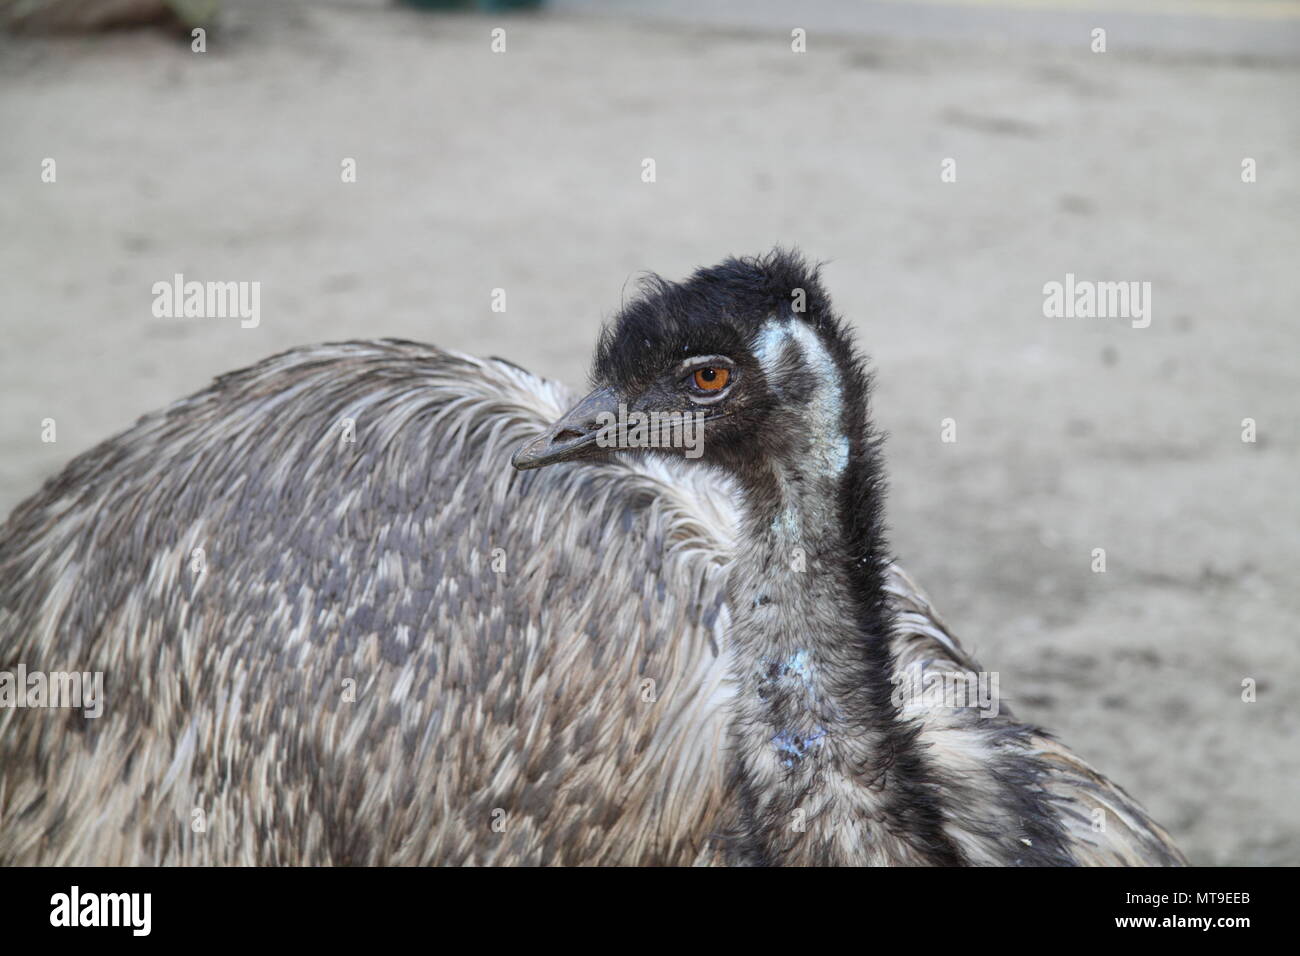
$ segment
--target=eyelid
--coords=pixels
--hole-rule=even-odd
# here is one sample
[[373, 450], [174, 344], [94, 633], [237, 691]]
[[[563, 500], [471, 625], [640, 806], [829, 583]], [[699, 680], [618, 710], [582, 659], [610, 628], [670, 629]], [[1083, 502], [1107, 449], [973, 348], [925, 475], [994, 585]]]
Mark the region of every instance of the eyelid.
[[682, 376], [698, 368], [711, 366], [724, 367], [730, 371], [734, 371], [735, 367], [733, 362], [728, 357], [720, 355], [697, 355], [685, 360], [678, 365], [677, 375]]
[[[710, 405], [720, 401], [730, 393], [735, 380], [736, 368], [735, 363], [724, 355], [699, 355], [690, 358], [679, 365], [677, 374], [689, 388], [689, 399], [697, 405]], [[691, 373], [707, 367], [721, 368], [728, 373], [729, 382], [721, 389], [705, 391], [700, 389], [691, 379]]]

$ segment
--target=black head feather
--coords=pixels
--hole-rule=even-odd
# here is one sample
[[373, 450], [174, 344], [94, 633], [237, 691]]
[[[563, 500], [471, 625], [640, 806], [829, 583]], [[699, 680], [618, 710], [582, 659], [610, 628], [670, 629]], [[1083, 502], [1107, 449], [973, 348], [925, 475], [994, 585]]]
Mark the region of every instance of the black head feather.
[[736, 354], [746, 351], [761, 325], [770, 317], [796, 317], [840, 339], [839, 327], [820, 282], [819, 267], [810, 266], [798, 252], [777, 249], [763, 256], [729, 258], [714, 266], [699, 270], [683, 282], [672, 282], [650, 273], [640, 281], [640, 295], [603, 328], [597, 345], [591, 378], [594, 385], [618, 385], [630, 391], [647, 383], [667, 367], [692, 354]]
[[[591, 380], [596, 387], [614, 387], [630, 398], [648, 387], [687, 356], [714, 354], [731, 356], [750, 376], [764, 377], [754, 353], [754, 339], [772, 318], [807, 323], [815, 332], [838, 370], [842, 394], [842, 433], [849, 441], [849, 459], [840, 491], [845, 543], [858, 572], [874, 576], [885, 552], [880, 509], [885, 487], [879, 465], [879, 442], [867, 417], [871, 380], [846, 324], [837, 316], [820, 280], [820, 266], [811, 266], [799, 252], [779, 248], [761, 256], [728, 259], [698, 271], [681, 283], [651, 275], [642, 280], [641, 293], [603, 329], [595, 353]], [[733, 428], [715, 431], [714, 453], [708, 459], [740, 471], [742, 483], [761, 467], [763, 456], [779, 451], [782, 434], [796, 429], [804, 395], [796, 377], [781, 390], [751, 388]], [[740, 446], [729, 459], [716, 453], [718, 442]]]

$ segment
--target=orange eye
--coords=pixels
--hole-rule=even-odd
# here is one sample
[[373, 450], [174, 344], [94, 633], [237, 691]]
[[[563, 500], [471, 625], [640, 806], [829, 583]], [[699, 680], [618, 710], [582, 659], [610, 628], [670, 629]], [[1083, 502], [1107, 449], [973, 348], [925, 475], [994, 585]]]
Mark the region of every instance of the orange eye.
[[696, 387], [705, 391], [719, 391], [727, 385], [730, 374], [728, 369], [719, 367], [708, 367], [694, 371], [693, 380]]

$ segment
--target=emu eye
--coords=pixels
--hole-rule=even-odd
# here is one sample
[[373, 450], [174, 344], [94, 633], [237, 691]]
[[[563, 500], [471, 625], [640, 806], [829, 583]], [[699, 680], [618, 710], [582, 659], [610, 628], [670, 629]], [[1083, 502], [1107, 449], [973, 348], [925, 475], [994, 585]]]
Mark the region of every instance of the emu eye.
[[720, 367], [706, 367], [695, 371], [693, 375], [694, 385], [702, 391], [719, 391], [727, 385], [731, 374], [728, 369]]

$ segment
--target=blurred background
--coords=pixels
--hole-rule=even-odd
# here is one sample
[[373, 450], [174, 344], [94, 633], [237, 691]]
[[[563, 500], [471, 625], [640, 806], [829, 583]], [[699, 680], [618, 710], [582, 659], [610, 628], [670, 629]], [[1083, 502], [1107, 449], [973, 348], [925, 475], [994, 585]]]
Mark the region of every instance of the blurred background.
[[[497, 356], [580, 387], [596, 332], [647, 269], [675, 279], [723, 257], [792, 244], [826, 265], [823, 280], [878, 369], [875, 418], [887, 432], [892, 545], [1021, 715], [1043, 724], [1145, 803], [1197, 864], [1300, 864], [1300, 661], [1297, 253], [1300, 248], [1300, 4], [1292, 0], [853, 2], [639, 0], [445, 5], [374, 0], [0, 0], [0, 363], [0, 514], [5, 514], [74, 455], [222, 373], [299, 344], [391, 335]], [[245, 330], [236, 319], [155, 319], [151, 286], [179, 272], [188, 280], [261, 282], [261, 324]], [[1152, 283], [1152, 321], [1043, 317], [1043, 285], [1066, 277]], [[1106, 549], [1107, 573], [1092, 573], [1092, 549]], [[57, 443], [41, 442], [43, 419], [57, 421]], [[1242, 442], [1242, 419], [1257, 422], [1258, 441]], [[939, 440], [945, 418], [956, 420], [957, 442]], [[492, 311], [492, 290], [506, 289], [506, 312]], [[206, 52], [193, 51], [193, 26], [203, 27]], [[342, 182], [343, 160], [355, 160], [356, 182]], [[1256, 703], [1241, 700], [1245, 679], [1256, 681]], [[944, 160], [955, 160], [956, 182], [941, 180]]]

